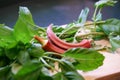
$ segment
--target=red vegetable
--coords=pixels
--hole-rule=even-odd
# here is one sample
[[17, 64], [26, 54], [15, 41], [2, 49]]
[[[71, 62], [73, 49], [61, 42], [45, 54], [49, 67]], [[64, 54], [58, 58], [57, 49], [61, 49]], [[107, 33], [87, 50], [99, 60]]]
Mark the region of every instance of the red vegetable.
[[48, 51], [50, 51], [60, 53], [64, 53], [66, 50], [60, 48], [56, 46], [50, 41], [49, 40], [45, 40], [42, 38], [38, 36], [34, 36], [35, 39], [39, 41], [42, 45], [42, 48]]
[[61, 48], [65, 49], [76, 48], [78, 47], [89, 48], [91, 47], [91, 41], [86, 39], [85, 39], [78, 43], [69, 43], [62, 40], [56, 36], [56, 35], [52, 30], [52, 24], [50, 24], [47, 29], [47, 35], [51, 42], [53, 42], [53, 43]]

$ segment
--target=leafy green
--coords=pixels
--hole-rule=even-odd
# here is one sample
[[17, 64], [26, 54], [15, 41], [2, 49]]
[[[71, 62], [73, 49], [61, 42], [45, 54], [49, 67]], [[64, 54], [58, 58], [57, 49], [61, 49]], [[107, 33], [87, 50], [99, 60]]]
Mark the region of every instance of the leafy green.
[[60, 31], [63, 32], [59, 34], [58, 37], [62, 39], [63, 39], [68, 42], [72, 42], [75, 38], [75, 35], [77, 31], [78, 31], [81, 26], [82, 28], [85, 23], [87, 19], [89, 11], [89, 8], [86, 8], [82, 10], [79, 16], [77, 21], [75, 23], [71, 23], [67, 25], [64, 29], [65, 30]]
[[54, 80], [84, 80], [84, 78], [79, 74], [71, 63], [72, 62], [65, 61], [67, 60], [62, 59], [60, 64], [61, 70], [62, 71], [57, 73], [53, 76], [54, 78]]
[[110, 35], [109, 37], [110, 43], [112, 46], [112, 50], [114, 51], [118, 49], [119, 47], [120, 49], [120, 35], [113, 35], [115, 36]]
[[29, 43], [29, 42], [33, 37], [35, 34], [38, 34], [38, 31], [42, 29], [41, 28], [35, 25], [34, 20], [33, 22], [32, 16], [30, 12], [27, 7], [20, 7], [19, 12], [19, 17], [14, 27], [14, 35], [18, 42], [19, 41], [20, 41], [24, 43], [25, 45], [25, 43]]
[[[46, 56], [50, 56], [45, 54], [46, 53], [38, 43], [37, 43], [32, 39], [34, 35], [39, 35], [41, 36], [46, 33], [45, 30], [35, 25], [35, 23], [33, 21], [32, 16], [28, 8], [24, 7], [20, 7], [19, 12], [19, 17], [13, 29], [10, 28], [6, 26], [1, 24], [0, 26], [1, 30], [0, 38], [4, 39], [6, 41], [8, 40], [13, 42], [10, 42], [15, 44], [10, 47], [11, 48], [7, 48], [7, 42], [4, 42], [0, 47], [1, 56], [3, 56], [4, 55], [6, 60], [10, 60], [11, 61], [6, 64], [2, 64], [5, 63], [3, 59], [0, 62], [1, 62], [1, 66], [5, 66], [10, 63], [13, 63], [9, 65], [13, 66], [12, 67], [12, 72], [10, 70], [10, 74], [7, 78], [4, 78], [4, 73], [0, 78], [3, 79], [9, 80], [7, 79], [16, 80], [49, 80], [55, 80], [47, 68], [45, 68], [47, 63], [48, 62], [52, 60], [47, 59], [47, 61], [42, 57]], [[64, 75], [64, 78], [72, 80], [77, 76], [77, 78], [82, 78], [82, 76], [79, 76], [81, 75], [77, 73], [75, 69], [71, 69], [74, 67], [71, 67], [70, 69], [75, 71], [68, 72], [70, 71], [67, 71], [63, 74], [63, 73], [61, 74]], [[70, 65], [64, 65], [63, 70], [65, 67]], [[44, 59], [44, 62], [41, 61], [41, 58]], [[20, 64], [16, 66], [15, 65], [15, 64]], [[50, 58], [53, 59], [54, 61], [54, 58]], [[53, 61], [54, 62], [49, 62], [51, 63], [55, 62]], [[11, 75], [12, 73], [13, 75]], [[3, 36], [5, 37], [2, 37]], [[59, 62], [59, 59], [58, 60]]]
[[30, 56], [39, 58], [40, 57], [44, 56], [45, 51], [43, 50], [40, 44], [37, 44], [36, 43], [32, 44], [32, 45], [29, 49], [28, 47], [28, 51], [30, 55]]
[[78, 29], [80, 28], [78, 27], [74, 24], [70, 23], [72, 24], [67, 25], [66, 27], [58, 37], [60, 37], [61, 39], [70, 38], [68, 37], [73, 37]]
[[71, 49], [66, 52], [65, 51], [65, 55], [64, 53], [65, 57], [69, 57], [74, 59], [77, 61], [73, 63], [76, 63], [74, 65], [76, 68], [77, 69], [85, 71], [87, 71], [95, 69], [102, 65], [103, 65], [104, 57], [103, 55], [96, 51], [92, 49], [78, 48], [75, 48]]
[[3, 80], [7, 80], [8, 76], [7, 78], [8, 75], [10, 70], [10, 66], [3, 66], [5, 67], [0, 67], [0, 79]]
[[108, 6], [114, 6], [115, 3], [117, 3], [117, 1], [111, 0], [100, 0], [96, 2], [95, 5], [95, 10], [93, 14], [92, 20], [94, 21], [94, 26], [96, 26], [96, 24], [98, 21], [102, 21], [102, 15], [101, 10], [102, 12], [103, 7]]
[[109, 35], [111, 33], [120, 34], [120, 20], [116, 19], [112, 18], [114, 19], [110, 19], [106, 20], [104, 24], [99, 24], [98, 26], [103, 30], [106, 35]]
[[86, 8], [82, 10], [78, 18], [78, 24], [84, 25], [87, 19], [89, 11], [89, 8]]
[[54, 80], [50, 72], [48, 71], [50, 70], [44, 67], [40, 70], [42, 71], [38, 74], [40, 74], [39, 79], [42, 80]]
[[38, 80], [40, 73], [39, 75], [40, 71], [40, 70], [42, 66], [42, 64], [35, 62], [28, 62], [27, 64], [23, 65], [21, 69], [17, 72], [18, 73], [14, 75], [15, 80]]
[[102, 19], [102, 14], [100, 10], [96, 16], [95, 21], [101, 21]]
[[5, 54], [9, 59], [14, 60], [16, 57], [19, 50], [15, 47], [10, 49], [5, 49]]
[[119, 38], [120, 34], [120, 20], [116, 19], [110, 19], [106, 20], [107, 21], [103, 24], [100, 24], [98, 25], [101, 29], [108, 37], [111, 44], [113, 50], [117, 50], [115, 49], [120, 48], [120, 43], [119, 45], [120, 41], [120, 36]]
[[118, 1], [112, 0], [100, 0], [94, 4], [96, 5], [94, 6], [97, 6], [101, 8], [103, 8], [105, 6], [114, 6], [114, 4]]
[[0, 59], [0, 67], [3, 67], [9, 64], [10, 63], [9, 59], [5, 56], [1, 56]]
[[[19, 14], [18, 19], [16, 23], [13, 28], [13, 29], [3, 24], [0, 24], [0, 79], [5, 80], [84, 80], [84, 78], [76, 71], [79, 70], [88, 71], [96, 69], [100, 66], [104, 64], [103, 63], [105, 57], [101, 54], [95, 50], [91, 49], [83, 48], [73, 48], [66, 51], [63, 55], [52, 52], [44, 51], [42, 46], [36, 41], [33, 39], [34, 35], [38, 35], [47, 39], [48, 38], [46, 34], [46, 28], [44, 28], [40, 27], [35, 24], [31, 13], [27, 7], [20, 7], [19, 10]], [[59, 38], [63, 39], [66, 41], [71, 42], [71, 43], [75, 41], [77, 33], [81, 32], [82, 30], [86, 33], [85, 36], [88, 36], [86, 37], [78, 37], [81, 39], [86, 39], [90, 38], [95, 35], [102, 34], [98, 32], [100, 32], [108, 38], [114, 50], [120, 47], [120, 20], [114, 19], [110, 19], [103, 21], [102, 20], [102, 15], [101, 11], [104, 6], [113, 6], [116, 2], [117, 1], [109, 0], [101, 0], [95, 3], [95, 11], [93, 15], [93, 22], [87, 22], [88, 12], [89, 14], [89, 9], [87, 8], [83, 9], [80, 14], [77, 21], [67, 24], [66, 27], [59, 26], [55, 26], [54, 25], [53, 30]], [[56, 66], [54, 64], [56, 61], [60, 70], [56, 70]], [[50, 71], [54, 70], [58, 73], [54, 74], [51, 74]]]
[[18, 53], [17, 58], [21, 64], [25, 64], [29, 62], [30, 60], [30, 56], [28, 52], [29, 51], [24, 50], [22, 51], [21, 51]]
[[0, 40], [1, 44], [0, 42], [0, 47], [10, 48], [15, 46], [16, 45], [16, 41], [13, 35], [13, 29], [10, 28], [4, 25], [5, 24], [0, 24]]
[[4, 56], [4, 50], [1, 46], [0, 48], [0, 57], [3, 56]]
[[62, 62], [61, 64], [60, 62], [61, 71], [63, 75], [64, 79], [65, 80], [84, 80], [84, 78], [77, 72], [75, 68], [72, 64], [72, 63], [63, 59]]

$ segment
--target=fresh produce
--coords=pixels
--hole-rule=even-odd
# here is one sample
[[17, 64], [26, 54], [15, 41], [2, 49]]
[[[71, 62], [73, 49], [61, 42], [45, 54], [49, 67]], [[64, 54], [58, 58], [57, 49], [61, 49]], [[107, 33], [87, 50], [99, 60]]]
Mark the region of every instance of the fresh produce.
[[42, 45], [42, 48], [46, 50], [46, 51], [50, 51], [60, 53], [64, 53], [65, 51], [65, 49], [60, 48], [56, 46], [49, 40], [45, 40], [42, 38], [38, 36], [34, 36], [35, 39], [39, 41]]
[[[104, 39], [109, 40], [111, 46], [112, 47], [108, 48], [114, 52], [118, 49], [120, 48], [120, 20], [116, 19], [112, 19], [102, 20], [102, 15], [101, 11], [104, 6], [112, 6], [117, 2], [113, 0], [101, 0], [95, 3], [95, 11], [93, 15], [92, 19], [93, 20], [88, 23], [87, 19], [89, 11], [89, 8], [86, 8], [81, 11], [80, 16], [79, 16], [77, 21], [67, 24], [64, 28], [60, 26], [54, 25], [50, 25], [46, 28], [41, 27], [36, 25], [32, 17], [32, 15], [27, 7], [20, 7], [19, 10], [19, 16], [17, 21], [13, 28], [8, 27], [4, 24], [0, 24], [0, 80], [84, 80], [84, 77], [76, 70], [86, 71], [90, 71], [96, 69], [104, 64], [103, 63], [103, 62], [105, 58], [98, 50], [102, 50], [100, 49], [96, 49], [97, 45], [93, 42], [100, 39]], [[79, 45], [80, 47], [77, 46]], [[63, 54], [58, 54], [61, 53]]]
[[47, 33], [48, 39], [56, 45], [60, 47], [60, 48], [67, 49], [79, 47], [90, 48], [91, 46], [91, 44], [89, 40], [85, 39], [84, 38], [81, 42], [77, 43], [69, 43], [62, 40], [56, 36], [52, 30], [52, 25], [49, 25], [47, 29]]
[[69, 43], [62, 40], [57, 37], [52, 30], [52, 24], [48, 26], [47, 30], [47, 34], [48, 40], [44, 40], [44, 39], [38, 36], [34, 36], [35, 39], [39, 41], [42, 45], [42, 48], [45, 50], [59, 53], [63, 53], [67, 50], [73, 48], [77, 48], [81, 47], [86, 48], [90, 48], [91, 46], [90, 40], [83, 40], [79, 43]]

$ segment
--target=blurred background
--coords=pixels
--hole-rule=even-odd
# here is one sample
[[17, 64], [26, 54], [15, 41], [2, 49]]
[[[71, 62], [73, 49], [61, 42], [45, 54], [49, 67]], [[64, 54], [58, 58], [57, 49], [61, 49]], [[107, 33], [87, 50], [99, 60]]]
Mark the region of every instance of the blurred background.
[[[45, 27], [49, 25], [50, 23], [54, 23], [55, 25], [59, 25], [66, 24], [72, 22], [77, 19], [82, 9], [85, 9], [83, 8], [87, 7], [91, 10], [90, 11], [89, 15], [88, 20], [91, 20], [91, 18], [93, 14], [94, 8], [94, 3], [99, 0], [0, 0], [0, 24], [5, 24], [10, 27], [13, 27], [15, 24], [17, 20], [18, 16], [18, 14], [19, 6], [23, 6], [28, 7], [28, 8], [31, 12], [35, 23], [40, 26]], [[116, 18], [120, 19], [120, 1], [118, 0], [119, 2], [113, 7], [105, 7], [102, 12], [103, 14], [103, 19], [112, 18]]]

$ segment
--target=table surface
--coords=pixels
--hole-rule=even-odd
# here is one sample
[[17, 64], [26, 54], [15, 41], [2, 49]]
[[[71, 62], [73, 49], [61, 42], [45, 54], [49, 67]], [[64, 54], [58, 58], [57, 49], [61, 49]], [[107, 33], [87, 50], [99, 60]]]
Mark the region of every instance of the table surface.
[[[76, 21], [82, 9], [86, 8], [84, 7], [88, 7], [90, 8], [90, 12], [88, 18], [90, 21], [93, 14], [94, 9], [94, 5], [93, 4], [98, 0], [20, 0], [21, 2], [14, 3], [14, 4], [5, 5], [1, 7], [0, 8], [0, 21], [1, 25], [3, 23], [7, 25], [8, 26], [12, 27], [14, 26], [16, 21], [18, 17], [18, 12], [19, 6], [24, 6], [28, 7], [31, 12], [33, 16], [34, 22], [38, 25], [44, 27], [48, 26], [51, 23], [53, 23], [57, 25], [67, 24], [74, 21], [75, 19]], [[116, 18], [120, 19], [120, 2], [119, 2], [114, 6], [116, 7], [108, 7], [104, 8], [102, 12], [103, 12], [103, 19], [112, 18]], [[5, 3], [5, 0], [1, 0], [4, 1]]]

